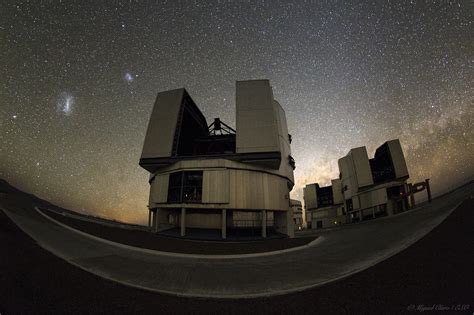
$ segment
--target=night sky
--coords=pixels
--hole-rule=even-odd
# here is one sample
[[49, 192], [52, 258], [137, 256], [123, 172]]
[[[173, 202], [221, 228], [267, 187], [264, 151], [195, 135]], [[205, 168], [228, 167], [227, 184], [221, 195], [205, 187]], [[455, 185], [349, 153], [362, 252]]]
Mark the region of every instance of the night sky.
[[293, 138], [292, 153], [296, 161], [296, 185], [291, 197], [302, 199], [302, 186], [315, 182], [326, 184], [338, 176], [337, 160], [354, 147], [366, 145], [370, 156], [386, 140], [399, 138], [405, 153], [412, 182], [431, 178], [433, 192], [437, 194], [464, 182], [474, 175], [473, 11], [467, 2], [435, 1], [404, 1], [361, 3], [310, 1], [291, 3], [287, 1], [164, 1], [6, 1], [0, 3], [0, 176], [19, 188], [67, 208], [131, 222], [146, 222], [148, 194], [148, 173], [138, 166], [146, 128], [156, 95], [160, 91], [185, 87], [210, 123], [215, 116], [235, 127], [235, 80], [270, 79], [275, 97], [285, 109], [290, 132]]

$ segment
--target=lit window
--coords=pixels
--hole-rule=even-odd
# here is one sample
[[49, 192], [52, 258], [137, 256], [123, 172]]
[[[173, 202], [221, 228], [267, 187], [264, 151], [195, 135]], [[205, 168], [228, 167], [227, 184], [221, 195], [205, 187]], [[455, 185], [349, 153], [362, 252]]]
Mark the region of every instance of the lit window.
[[186, 171], [184, 172], [179, 172], [171, 173], [169, 177], [168, 198], [168, 203], [198, 203], [202, 201], [202, 183], [203, 171]]

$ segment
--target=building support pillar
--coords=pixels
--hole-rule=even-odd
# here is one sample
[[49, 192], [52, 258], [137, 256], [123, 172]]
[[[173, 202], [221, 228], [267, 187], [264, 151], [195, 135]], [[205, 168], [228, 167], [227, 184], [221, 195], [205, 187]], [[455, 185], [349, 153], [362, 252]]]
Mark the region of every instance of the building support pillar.
[[186, 209], [184, 208], [181, 209], [180, 226], [180, 234], [183, 238], [185, 236], [186, 232], [185, 222], [186, 222], [185, 218], [186, 214]]
[[294, 238], [294, 229], [295, 225], [293, 223], [293, 215], [294, 213], [292, 208], [290, 207], [288, 211], [286, 211], [286, 222], [287, 224], [286, 229], [286, 233], [290, 238]]
[[151, 225], [152, 223], [151, 219], [152, 215], [152, 211], [153, 210], [149, 209], [148, 220], [148, 228], [151, 229]]
[[414, 188], [414, 187], [412, 183], [409, 183], [408, 186], [408, 190], [410, 202], [410, 208], [414, 208], [415, 206]]
[[267, 225], [266, 218], [267, 220], [266, 214], [266, 210], [262, 210], [261, 212], [262, 218], [262, 237], [265, 238], [267, 237], [267, 232], [266, 227], [267, 229]]
[[159, 232], [159, 210], [160, 209], [156, 208], [154, 214], [154, 232]]
[[430, 186], [429, 181], [429, 179], [426, 179], [425, 181], [425, 185], [427, 192], [428, 202], [431, 203], [432, 199]]
[[222, 238], [225, 239], [226, 239], [226, 209], [222, 209], [222, 215], [221, 213], [222, 219], [222, 228], [221, 230], [222, 234]]

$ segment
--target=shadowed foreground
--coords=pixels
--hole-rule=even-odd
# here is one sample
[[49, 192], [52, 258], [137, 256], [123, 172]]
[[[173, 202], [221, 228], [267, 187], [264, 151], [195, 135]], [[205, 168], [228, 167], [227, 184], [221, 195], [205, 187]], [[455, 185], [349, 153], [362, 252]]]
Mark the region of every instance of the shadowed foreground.
[[0, 246], [5, 254], [0, 257], [0, 312], [7, 314], [23, 312], [62, 312], [150, 312], [181, 313], [185, 312], [202, 313], [216, 312], [235, 313], [249, 312], [256, 313], [296, 313], [332, 312], [343, 313], [366, 312], [374, 313], [406, 311], [410, 306], [441, 304], [447, 307], [471, 303], [468, 313], [472, 313], [473, 279], [474, 249], [472, 226], [474, 219], [474, 199], [468, 199], [431, 232], [413, 245], [392, 257], [366, 270], [339, 281], [298, 293], [266, 298], [232, 300], [175, 297], [131, 288], [98, 277], [73, 266], [44, 250], [10, 221], [4, 213], [0, 211]]

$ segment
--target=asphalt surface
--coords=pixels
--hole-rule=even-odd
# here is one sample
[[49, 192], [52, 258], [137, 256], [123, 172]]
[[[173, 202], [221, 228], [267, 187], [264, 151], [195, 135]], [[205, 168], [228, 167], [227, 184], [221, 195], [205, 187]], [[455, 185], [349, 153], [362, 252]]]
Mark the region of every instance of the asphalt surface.
[[[408, 248], [368, 269], [338, 281], [301, 292], [274, 297], [250, 299], [209, 299], [177, 297], [134, 289], [100, 278], [73, 266], [42, 249], [1, 212], [0, 215], [0, 246], [7, 255], [0, 256], [0, 310], [1, 314], [20, 313], [85, 313], [96, 312], [193, 313], [240, 313], [244, 312], [261, 313], [397, 313], [432, 307], [445, 310], [434, 313], [462, 313], [454, 310], [464, 308], [466, 313], [472, 314], [474, 290], [473, 283], [474, 244], [473, 239], [474, 205], [471, 199], [466, 201], [441, 224], [420, 240]], [[22, 207], [22, 200], [17, 200], [16, 204]]]
[[325, 234], [309, 246], [301, 247], [295, 252], [285, 252], [275, 255], [255, 254], [251, 257], [207, 256], [183, 256], [179, 254], [161, 253], [118, 246], [102, 242], [68, 229], [55, 223], [32, 209], [33, 205], [22, 208], [15, 205], [2, 205], [10, 219], [48, 251], [85, 270], [105, 278], [135, 287], [182, 296], [222, 298], [266, 296], [299, 291], [342, 278], [365, 269], [399, 252], [423, 236], [436, 226], [464, 199], [473, 191], [474, 183], [435, 201], [431, 205], [399, 215], [377, 219], [361, 224], [349, 225]]
[[317, 238], [315, 237], [293, 238], [238, 242], [221, 242], [185, 240], [159, 235], [145, 231], [120, 228], [82, 220], [76, 219], [53, 212], [41, 209], [45, 214], [62, 223], [89, 234], [112, 241], [132, 246], [149, 249], [168, 252], [195, 254], [224, 254], [229, 255], [255, 253], [282, 250], [306, 245]]

